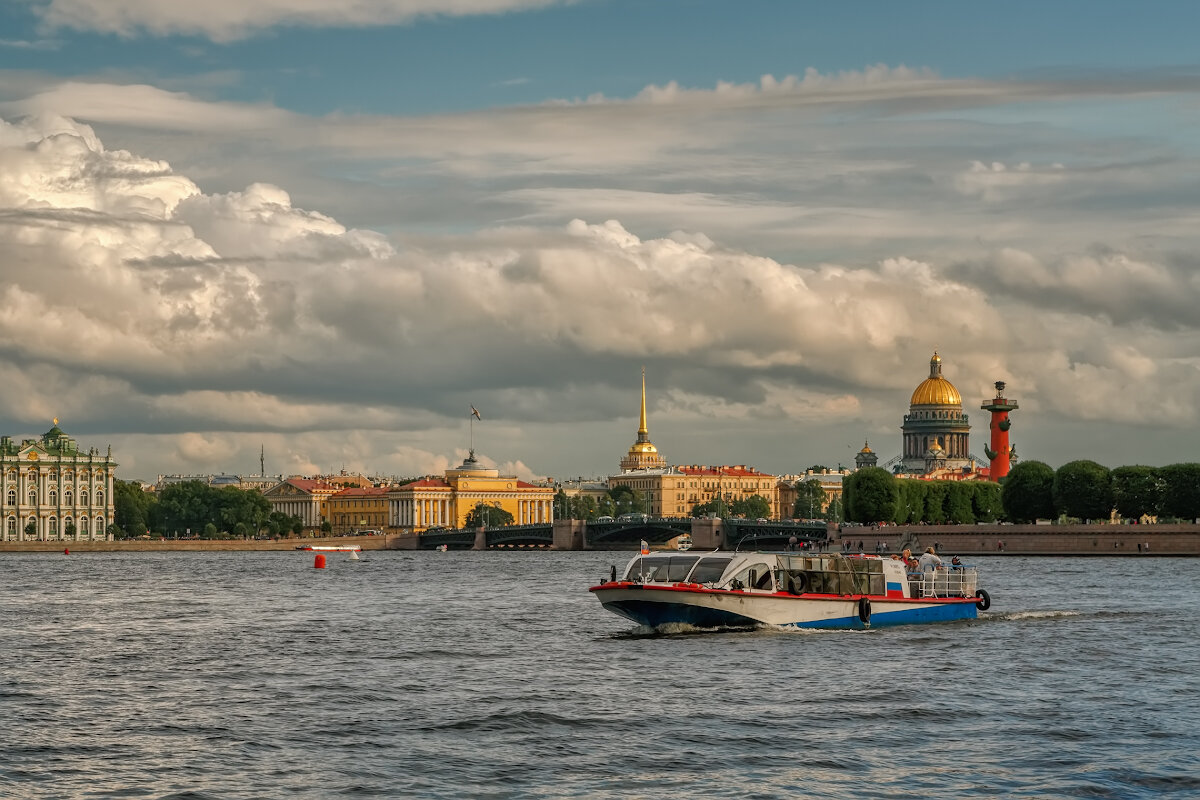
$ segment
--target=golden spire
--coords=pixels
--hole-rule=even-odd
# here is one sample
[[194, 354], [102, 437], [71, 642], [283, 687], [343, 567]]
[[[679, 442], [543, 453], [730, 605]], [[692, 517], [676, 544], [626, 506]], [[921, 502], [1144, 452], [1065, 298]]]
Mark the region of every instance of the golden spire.
[[640, 418], [640, 422], [638, 431], [639, 437], [643, 436], [648, 434], [646, 407], [645, 374], [645, 368], [643, 365], [642, 372], [641, 403]]

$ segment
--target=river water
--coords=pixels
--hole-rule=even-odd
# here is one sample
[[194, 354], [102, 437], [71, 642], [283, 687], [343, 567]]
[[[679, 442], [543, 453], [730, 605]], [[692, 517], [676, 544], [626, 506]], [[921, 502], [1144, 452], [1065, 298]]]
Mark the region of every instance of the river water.
[[648, 635], [602, 609], [586, 589], [629, 554], [536, 552], [369, 552], [359, 562], [331, 553], [328, 570], [314, 570], [312, 553], [4, 554], [0, 559], [0, 798], [730, 798], [1151, 798], [1200, 795], [1200, 558], [975, 558], [993, 606], [976, 621], [858, 632], [739, 632]]

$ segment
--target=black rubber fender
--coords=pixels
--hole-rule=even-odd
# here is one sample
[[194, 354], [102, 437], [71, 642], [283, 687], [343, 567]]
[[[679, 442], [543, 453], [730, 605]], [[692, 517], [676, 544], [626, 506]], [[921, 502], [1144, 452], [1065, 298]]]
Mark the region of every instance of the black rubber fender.
[[871, 603], [869, 598], [865, 597], [860, 597], [858, 604], [858, 616], [861, 622], [865, 624], [869, 624], [871, 616]]
[[807, 589], [807, 575], [803, 573], [789, 575], [790, 587], [790, 593], [798, 595], [804, 593]]
[[976, 605], [979, 610], [986, 611], [990, 608], [991, 603], [990, 596], [987, 591], [983, 589], [979, 589], [976, 593]]

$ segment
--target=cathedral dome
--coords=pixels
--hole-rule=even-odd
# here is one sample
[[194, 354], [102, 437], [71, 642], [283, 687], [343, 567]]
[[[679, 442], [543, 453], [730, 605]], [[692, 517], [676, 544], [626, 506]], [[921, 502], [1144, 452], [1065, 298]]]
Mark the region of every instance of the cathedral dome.
[[910, 405], [954, 405], [961, 406], [961, 395], [951, 382], [941, 375], [941, 360], [936, 351], [930, 361], [930, 377], [921, 382], [912, 394]]

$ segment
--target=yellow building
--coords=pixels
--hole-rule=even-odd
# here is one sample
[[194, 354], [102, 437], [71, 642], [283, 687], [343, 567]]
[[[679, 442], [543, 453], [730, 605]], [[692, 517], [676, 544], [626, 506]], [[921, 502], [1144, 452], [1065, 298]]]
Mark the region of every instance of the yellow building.
[[692, 508], [720, 496], [729, 503], [758, 494], [770, 504], [772, 518], [779, 518], [780, 510], [776, 478], [743, 465], [731, 466], [667, 466], [666, 460], [649, 440], [646, 409], [645, 376], [643, 369], [640, 420], [636, 440], [620, 463], [622, 472], [608, 478], [609, 489], [627, 485], [647, 501], [647, 511], [652, 517], [690, 517]]
[[387, 523], [389, 514], [389, 497], [390, 487], [344, 488], [326, 499], [326, 513], [334, 535], [346, 534], [364, 530], [382, 530]]
[[390, 489], [387, 493], [387, 526], [419, 532], [434, 527], [463, 528], [468, 515], [479, 503], [495, 506], [513, 515], [514, 524], [549, 523], [553, 521], [553, 500], [555, 491], [553, 487], [533, 485], [511, 476], [501, 476], [498, 470], [480, 466], [472, 452], [461, 466], [444, 471], [444, 477], [427, 477]]
[[299, 517], [306, 529], [316, 529], [325, 521], [330, 519], [327, 504], [328, 498], [339, 492], [342, 488], [319, 479], [293, 477], [281, 482], [262, 493], [270, 504], [272, 511], [277, 511], [291, 517]]

